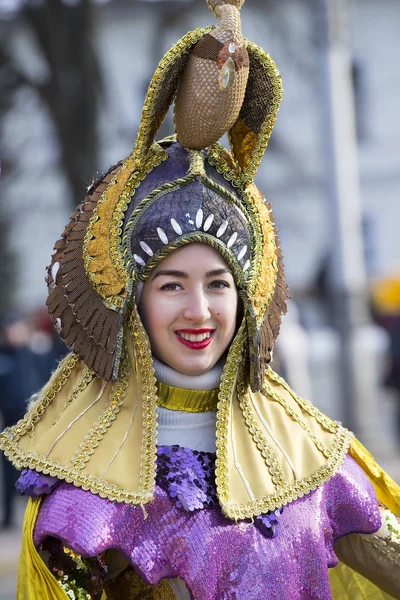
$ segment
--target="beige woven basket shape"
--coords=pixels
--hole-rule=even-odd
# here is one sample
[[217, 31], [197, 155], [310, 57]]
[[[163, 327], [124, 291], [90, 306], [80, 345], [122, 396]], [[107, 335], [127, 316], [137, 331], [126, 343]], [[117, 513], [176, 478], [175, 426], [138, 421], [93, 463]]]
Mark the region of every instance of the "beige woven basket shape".
[[230, 129], [236, 121], [244, 99], [249, 70], [246, 66], [235, 72], [235, 79], [231, 87], [227, 90], [220, 90], [218, 82], [220, 69], [214, 61], [200, 58], [192, 55], [189, 59], [179, 87], [175, 105], [175, 120], [178, 139], [182, 145], [188, 148], [201, 149], [212, 145]]
[[[217, 64], [218, 58], [212, 55], [200, 56], [192, 51], [179, 84], [175, 104], [175, 121], [177, 136], [180, 143], [186, 147], [199, 150], [211, 145], [221, 138], [233, 125], [237, 119], [244, 99], [249, 71], [249, 66], [236, 64], [233, 76], [233, 83], [226, 89], [222, 89], [219, 81], [223, 64]], [[221, 2], [210, 0], [209, 5], [212, 10], [216, 7], [220, 23], [210, 34], [222, 46], [232, 42], [237, 49], [243, 48], [244, 44], [241, 28], [241, 22], [239, 10], [235, 5], [242, 5], [241, 1], [237, 0], [231, 3]]]

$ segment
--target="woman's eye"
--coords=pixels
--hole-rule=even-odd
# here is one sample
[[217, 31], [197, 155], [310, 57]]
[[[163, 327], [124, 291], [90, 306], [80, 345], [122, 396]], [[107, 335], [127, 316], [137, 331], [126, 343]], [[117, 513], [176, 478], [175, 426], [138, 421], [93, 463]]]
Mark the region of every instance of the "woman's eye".
[[182, 289], [181, 288], [180, 284], [176, 283], [167, 283], [163, 285], [162, 285], [160, 289], [162, 290], [171, 291], [176, 291], [180, 289]]
[[208, 285], [212, 288], [221, 289], [227, 288], [230, 288], [230, 284], [226, 281], [222, 280], [217, 280], [212, 282]]

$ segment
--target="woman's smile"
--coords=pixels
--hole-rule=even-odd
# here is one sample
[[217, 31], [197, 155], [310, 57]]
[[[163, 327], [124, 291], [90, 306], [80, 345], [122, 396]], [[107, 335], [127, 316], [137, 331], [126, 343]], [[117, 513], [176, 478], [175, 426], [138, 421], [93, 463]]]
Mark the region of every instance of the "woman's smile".
[[183, 329], [176, 332], [177, 339], [183, 344], [189, 348], [195, 350], [199, 350], [203, 349], [207, 347], [211, 344], [215, 330], [211, 329], [201, 329], [197, 330], [193, 329]]

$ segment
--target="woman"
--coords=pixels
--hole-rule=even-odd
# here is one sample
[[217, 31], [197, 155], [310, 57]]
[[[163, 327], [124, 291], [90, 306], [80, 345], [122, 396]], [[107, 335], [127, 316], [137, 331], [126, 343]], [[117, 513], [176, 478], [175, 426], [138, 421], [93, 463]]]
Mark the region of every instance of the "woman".
[[[210, 0], [209, 5], [221, 20], [220, 27], [190, 32], [162, 59], [149, 88], [134, 152], [92, 187], [57, 243], [49, 272], [49, 312], [71, 351], [22, 421], [2, 434], [1, 445], [16, 466], [24, 469], [18, 487], [31, 495], [25, 520], [18, 598], [195, 598], [199, 600], [282, 598], [399, 598], [399, 526], [394, 513], [399, 510], [399, 490], [349, 432], [296, 395], [269, 366], [286, 294], [280, 251], [270, 207], [252, 182], [276, 117], [281, 94], [280, 78], [270, 57], [240, 36], [239, 1]], [[176, 92], [176, 136], [154, 144], [154, 137]], [[228, 154], [216, 141], [224, 131], [229, 131], [232, 154]]]

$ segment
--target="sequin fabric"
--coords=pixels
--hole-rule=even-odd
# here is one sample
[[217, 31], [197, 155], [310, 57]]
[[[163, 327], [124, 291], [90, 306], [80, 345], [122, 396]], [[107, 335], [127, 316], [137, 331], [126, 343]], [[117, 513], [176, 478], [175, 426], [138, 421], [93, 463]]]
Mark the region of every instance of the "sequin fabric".
[[[159, 446], [157, 454], [157, 484], [165, 490], [174, 501], [177, 507], [189, 511], [206, 508], [218, 505], [218, 501], [215, 483], [215, 453], [193, 450], [176, 445], [172, 446]], [[279, 509], [254, 518], [254, 524], [266, 537], [274, 537], [277, 532], [277, 523], [283, 509]]]
[[58, 539], [48, 537], [44, 541], [41, 548], [42, 554], [45, 558], [49, 569], [58, 582], [60, 586], [71, 600], [100, 600], [101, 598], [107, 569], [104, 556], [98, 554], [95, 559], [83, 558], [72, 551], [67, 547], [63, 546], [62, 542]]
[[189, 511], [218, 505], [215, 484], [215, 454], [189, 449], [175, 445], [173, 446], [159, 446], [157, 453], [157, 484], [166, 491], [177, 507]]
[[187, 512], [176, 506], [177, 497], [171, 498], [167, 491], [157, 483], [153, 502], [146, 506], [146, 515], [141, 507], [108, 501], [65, 482], [60, 483], [51, 494], [43, 499], [34, 534], [34, 541], [37, 547], [49, 536], [59, 538], [75, 552], [84, 556], [96, 556], [110, 548], [119, 549], [148, 583], [155, 584], [165, 577], [179, 577], [183, 579], [196, 600], [242, 600], [277, 599], [305, 600], [309, 599], [330, 600], [331, 596], [327, 569], [338, 562], [332, 547], [335, 541], [349, 533], [373, 533], [380, 527], [379, 510], [373, 487], [359, 466], [348, 456], [336, 476], [308, 495], [286, 506], [279, 518], [279, 534], [273, 538], [266, 537], [252, 524], [236, 524], [223, 516], [218, 506]]
[[30, 469], [24, 469], [17, 481], [15, 487], [22, 495], [26, 495], [35, 498], [39, 496], [49, 494], [60, 481], [58, 478], [42, 474]]

